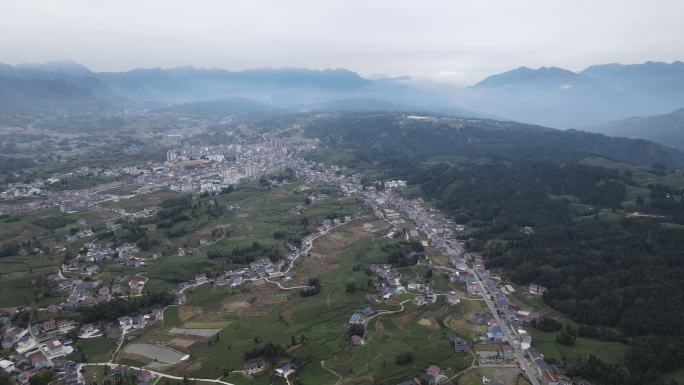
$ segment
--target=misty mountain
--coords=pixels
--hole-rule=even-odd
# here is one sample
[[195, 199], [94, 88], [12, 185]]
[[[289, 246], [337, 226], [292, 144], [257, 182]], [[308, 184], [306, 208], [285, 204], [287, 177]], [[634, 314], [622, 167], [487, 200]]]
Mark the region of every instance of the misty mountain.
[[278, 110], [272, 106], [249, 99], [237, 97], [232, 97], [223, 99], [207, 101], [184, 103], [157, 109], [157, 111], [164, 112], [174, 112], [194, 115], [211, 116], [225, 116], [237, 114], [263, 112], [272, 112]]
[[[21, 64], [16, 66], [0, 65], [0, 75], [23, 80], [61, 80], [68, 84], [91, 91], [91, 101], [105, 103], [128, 102], [149, 102], [166, 105], [216, 101], [247, 99], [278, 109], [282, 108], [304, 110], [338, 108], [345, 110], [357, 108], [374, 110], [386, 108], [405, 110], [417, 110], [455, 114], [476, 114], [459, 108], [451, 103], [444, 90], [439, 92], [419, 86], [407, 78], [380, 78], [368, 79], [345, 69], [314, 70], [293, 68], [234, 71], [190, 67], [138, 69], [122, 72], [95, 73], [80, 65], [72, 62], [54, 62], [43, 64]], [[29, 100], [13, 100], [12, 105], [30, 105], [35, 108], [44, 107]], [[67, 97], [62, 104], [74, 104]], [[198, 106], [183, 106], [199, 110]], [[221, 109], [209, 107], [215, 112]], [[232, 107], [223, 110], [235, 111]]]
[[36, 110], [46, 108], [52, 108], [75, 107], [79, 104], [91, 104], [94, 98], [93, 92], [89, 89], [62, 79], [50, 80], [39, 79], [25, 80], [0, 75], [0, 111], [21, 111]]
[[592, 78], [570, 71], [554, 67], [544, 67], [537, 69], [523, 67], [500, 74], [493, 75], [465, 90], [458, 96], [458, 102], [470, 109], [489, 112], [514, 120], [563, 128], [581, 127], [610, 119], [620, 115], [625, 105], [630, 103], [628, 96], [623, 93], [610, 88]]
[[[592, 66], [578, 73], [555, 67], [529, 68], [523, 67], [490, 76], [471, 87], [463, 88], [441, 84], [429, 84], [407, 77], [385, 78], [381, 77], [365, 78], [354, 72], [343, 69], [312, 70], [292, 68], [233, 71], [190, 67], [137, 69], [123, 72], [93, 72], [80, 64], [66, 61], [41, 64], [0, 65], [0, 96], [5, 106], [36, 109], [70, 106], [101, 105], [129, 102], [150, 102], [161, 106], [216, 101], [208, 104], [180, 107], [200, 111], [207, 109], [214, 115], [217, 111], [238, 112], [238, 99], [247, 99], [276, 110], [290, 109], [301, 111], [420, 111], [453, 115], [513, 120], [560, 128], [589, 128], [605, 122], [636, 116], [664, 114], [684, 105], [684, 63], [648, 63], [632, 65], [611, 64]], [[254, 111], [255, 105], [243, 104], [247, 112]], [[27, 95], [39, 95], [34, 100]], [[20, 84], [28, 89], [18, 90]]]
[[591, 66], [581, 72], [581, 74], [592, 78], [613, 89], [628, 95], [639, 104], [639, 108], [647, 110], [651, 113], [662, 113], [671, 111], [684, 105], [684, 62], [677, 61], [670, 64], [661, 62], [648, 62], [641, 64], [624, 65], [620, 64], [608, 64]]
[[684, 107], [671, 113], [644, 117], [633, 117], [617, 121], [608, 122], [591, 128], [591, 131], [602, 133], [606, 135], [633, 138], [640, 138], [649, 140], [677, 148], [684, 149]]
[[361, 151], [369, 156], [418, 162], [434, 158], [458, 156], [475, 159], [488, 157], [516, 159], [522, 157], [530, 157], [557, 162], [575, 161], [590, 154], [621, 161], [647, 166], [659, 163], [672, 167], [684, 167], [684, 154], [678, 150], [644, 140], [608, 137], [604, 135], [574, 130], [561, 130], [507, 121], [500, 121], [485, 119], [442, 117], [425, 117], [411, 118], [404, 114], [372, 113], [337, 113], [313, 119], [303, 132], [307, 136], [320, 138], [324, 144], [337, 148], [347, 148]]
[[234, 97], [248, 98], [267, 103], [278, 103], [306, 102], [318, 96], [338, 93], [359, 88], [369, 84], [367, 80], [350, 71], [339, 69], [321, 71], [301, 69], [260, 69], [240, 71], [230, 71], [218, 69], [205, 69], [190, 67], [180, 67], [168, 69], [139, 69], [123, 72], [99, 73], [98, 77], [104, 81], [117, 93], [131, 100], [161, 102], [181, 102], [204, 101]]
[[123, 99], [114, 93], [107, 84], [98, 79], [85, 67], [72, 62], [54, 62], [43, 64], [22, 64], [15, 66], [0, 64], [0, 100], [2, 109], [26, 110], [38, 111], [43, 109], [64, 108], [80, 108], [95, 105], [104, 105], [118, 102]]
[[541, 87], [547, 90], [555, 90], [560, 86], [567, 85], [566, 89], [573, 86], [580, 84], [595, 86], [596, 82], [570, 71], [556, 67], [542, 67], [536, 70], [526, 67], [521, 67], [502, 73], [489, 76], [472, 87], [483, 89], [501, 87]]
[[100, 73], [97, 77], [104, 81], [117, 93], [131, 100], [170, 103], [179, 103], [216, 100], [236, 97], [249, 99], [278, 108], [305, 110], [335, 108], [346, 110], [359, 107], [363, 110], [404, 106], [401, 110], [407, 109], [454, 113], [467, 113], [451, 103], [444, 95], [420, 87], [405, 78], [391, 78], [369, 79], [360, 76], [356, 73], [343, 69], [314, 70], [290, 68], [235, 71], [189, 67], [166, 69], [140, 69], [118, 73]]
[[409, 106], [388, 102], [382, 100], [367, 98], [346, 98], [342, 99], [337, 99], [310, 106], [310, 109], [317, 111], [358, 111], [362, 112], [377, 111], [406, 111], [410, 109]]
[[64, 60], [62, 61], [56, 61], [44, 63], [24, 63], [16, 65], [16, 69], [22, 71], [28, 70], [39, 71], [44, 73], [61, 74], [77, 77], [90, 77], [94, 75], [92, 71], [83, 65], [69, 60]]
[[352, 98], [338, 99], [315, 105], [309, 106], [304, 109], [314, 111], [341, 112], [345, 111], [350, 112], [379, 112], [383, 111], [388, 112], [413, 112], [420, 111], [445, 114], [456, 116], [465, 116], [482, 117], [482, 114], [453, 107], [425, 106], [420, 107], [413, 105], [394, 103], [378, 99], [366, 98], [360, 97], [358, 98]]
[[472, 87], [458, 92], [455, 103], [472, 110], [493, 113], [510, 119], [562, 128], [578, 128], [589, 127], [610, 120], [622, 119], [629, 116], [665, 113], [681, 106], [684, 102], [684, 62], [664, 63], [648, 62], [643, 64], [626, 65], [614, 64], [592, 66], [580, 72], [574, 72], [555, 67], [544, 67], [537, 69], [523, 67], [488, 77]]

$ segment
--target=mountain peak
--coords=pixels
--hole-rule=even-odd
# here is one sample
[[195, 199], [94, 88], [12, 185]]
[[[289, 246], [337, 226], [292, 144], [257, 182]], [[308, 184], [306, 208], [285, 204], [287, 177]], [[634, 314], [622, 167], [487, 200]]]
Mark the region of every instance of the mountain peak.
[[519, 85], [524, 85], [532, 83], [552, 83], [554, 85], [580, 79], [581, 75], [566, 69], [555, 67], [542, 67], [534, 69], [524, 66], [498, 74], [492, 75], [477, 83], [474, 87], [495, 87]]
[[61, 60], [59, 61], [54, 61], [43, 63], [22, 63], [15, 66], [18, 69], [38, 70], [39, 71], [54, 73], [61, 73], [79, 77], [92, 76], [93, 72], [85, 66], [79, 63], [77, 63], [71, 60]]

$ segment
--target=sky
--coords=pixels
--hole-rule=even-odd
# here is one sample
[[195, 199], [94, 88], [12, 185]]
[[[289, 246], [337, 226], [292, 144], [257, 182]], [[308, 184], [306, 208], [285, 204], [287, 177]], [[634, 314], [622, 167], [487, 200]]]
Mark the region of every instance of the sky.
[[96, 71], [118, 71], [141, 67], [171, 67], [188, 65], [234, 70], [269, 67], [346, 68], [364, 75], [410, 76], [465, 85], [474, 83], [491, 74], [519, 67], [556, 66], [578, 71], [591, 64], [684, 60], [684, 0], [366, 0], [81, 0], [0, 0], [0, 62], [10, 64], [43, 62], [68, 59], [81, 63]]

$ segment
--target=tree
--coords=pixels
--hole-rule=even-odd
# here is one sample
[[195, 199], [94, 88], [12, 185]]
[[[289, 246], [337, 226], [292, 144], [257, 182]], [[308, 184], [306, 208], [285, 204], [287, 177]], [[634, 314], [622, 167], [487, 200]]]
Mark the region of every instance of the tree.
[[639, 195], [638, 195], [636, 199], [636, 205], [640, 207], [643, 207], [645, 203], [643, 196]]
[[405, 353], [398, 354], [395, 359], [395, 363], [401, 366], [409, 364], [413, 362], [414, 358], [414, 357], [413, 353], [409, 352], [405, 352]]
[[9, 385], [13, 382], [10, 381], [12, 381], [8, 373], [3, 370], [4, 371], [0, 371], [0, 385]]
[[365, 333], [365, 327], [361, 324], [352, 324], [348, 329], [347, 333], [348, 337], [350, 337], [354, 335], [359, 335], [357, 336], [363, 337]]
[[54, 373], [50, 370], [46, 369], [42, 369], [37, 373], [33, 374], [29, 379], [30, 385], [46, 385], [50, 383], [54, 378]]
[[350, 293], [354, 293], [356, 290], [356, 283], [353, 281], [348, 281], [345, 285], [345, 292]]
[[574, 346], [576, 339], [576, 331], [570, 324], [566, 324], [564, 329], [556, 336], [556, 340], [559, 344], [569, 346]]

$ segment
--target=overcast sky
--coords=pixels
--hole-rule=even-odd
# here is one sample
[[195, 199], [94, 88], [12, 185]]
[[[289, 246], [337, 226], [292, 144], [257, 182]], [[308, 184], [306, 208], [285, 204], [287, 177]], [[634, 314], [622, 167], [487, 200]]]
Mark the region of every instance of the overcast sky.
[[355, 0], [186, 0], [0, 0], [0, 62], [11, 64], [71, 59], [98, 71], [124, 70], [136, 67], [169, 67], [185, 65], [231, 69], [266, 67], [345, 68], [367, 75], [376, 74], [421, 76], [463, 84], [473, 83], [490, 74], [521, 66], [558, 66], [578, 71], [591, 64], [612, 62], [635, 63], [650, 60], [671, 61], [684, 59], [684, 0], [453, 0], [449, 1]]

